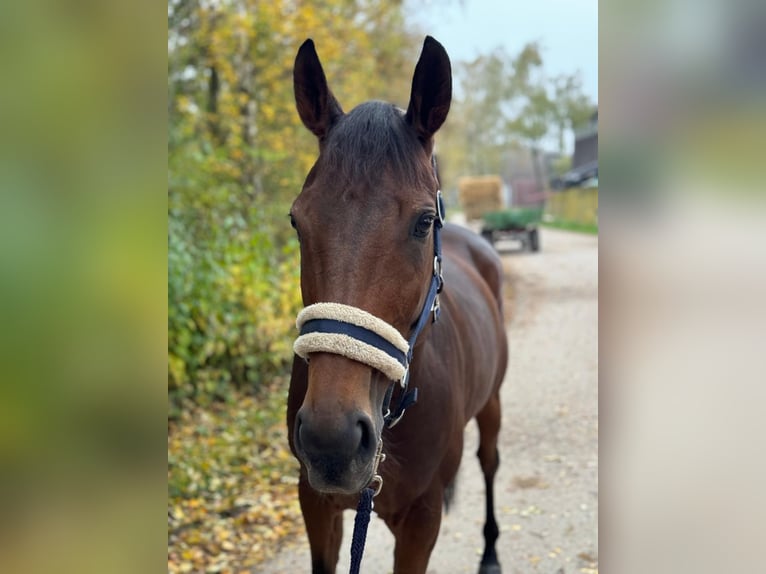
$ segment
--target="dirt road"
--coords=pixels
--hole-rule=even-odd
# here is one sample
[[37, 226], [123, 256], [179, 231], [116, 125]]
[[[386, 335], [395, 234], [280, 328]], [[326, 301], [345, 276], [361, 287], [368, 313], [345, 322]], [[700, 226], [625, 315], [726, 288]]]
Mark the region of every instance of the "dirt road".
[[[596, 237], [546, 229], [541, 232], [542, 251], [536, 254], [518, 252], [515, 244], [501, 245], [508, 287], [510, 362], [502, 393], [504, 419], [500, 440], [501, 465], [496, 478], [496, 513], [501, 532], [497, 550], [504, 573], [596, 574], [598, 566], [597, 530], [598, 502], [598, 414], [597, 410], [598, 330], [598, 241]], [[482, 529], [484, 517], [483, 481], [475, 454], [478, 443], [476, 426], [473, 421], [467, 429], [455, 503], [443, 520], [440, 534], [429, 564], [428, 574], [476, 573], [483, 545]], [[394, 541], [382, 521], [372, 519], [361, 572], [373, 574], [392, 572]], [[256, 570], [260, 573], [275, 574], [311, 571], [307, 541], [299, 542]], [[338, 573], [348, 572], [350, 535], [353, 528], [353, 512], [345, 514], [344, 539]]]

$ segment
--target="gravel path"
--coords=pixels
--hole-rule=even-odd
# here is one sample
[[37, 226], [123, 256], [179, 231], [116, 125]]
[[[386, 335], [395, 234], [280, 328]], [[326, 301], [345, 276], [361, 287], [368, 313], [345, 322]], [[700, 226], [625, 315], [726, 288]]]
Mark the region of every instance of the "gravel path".
[[[536, 254], [518, 252], [515, 244], [499, 245], [505, 265], [508, 295], [510, 362], [502, 393], [504, 419], [500, 440], [501, 465], [496, 478], [496, 513], [501, 532], [497, 550], [504, 573], [596, 574], [598, 566], [598, 375], [598, 241], [596, 237], [546, 229], [541, 230], [542, 250]], [[482, 529], [484, 517], [483, 481], [475, 454], [479, 442], [475, 422], [467, 426], [463, 460], [460, 468], [455, 504], [443, 520], [440, 534], [429, 564], [428, 574], [476, 573], [483, 545]], [[381, 521], [371, 521], [362, 569], [363, 573], [391, 573], [393, 561], [393, 538]], [[275, 574], [311, 571], [308, 545], [305, 539], [289, 547], [271, 561], [258, 567], [256, 573]], [[344, 539], [338, 573], [348, 572], [350, 534], [353, 527], [353, 512], [345, 513]]]

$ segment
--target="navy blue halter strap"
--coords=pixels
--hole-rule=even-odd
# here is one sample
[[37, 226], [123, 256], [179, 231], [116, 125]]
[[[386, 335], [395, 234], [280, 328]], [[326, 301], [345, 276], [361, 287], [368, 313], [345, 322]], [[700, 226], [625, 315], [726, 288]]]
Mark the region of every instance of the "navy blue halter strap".
[[396, 360], [406, 369], [409, 361], [407, 354], [396, 347], [386, 339], [377, 333], [363, 327], [335, 319], [327, 318], [321, 318], [319, 319], [313, 319], [305, 322], [300, 331], [301, 335], [312, 333], [343, 334], [376, 348], [384, 352]]
[[433, 323], [439, 319], [440, 309], [438, 297], [443, 287], [441, 240], [440, 233], [444, 223], [444, 206], [441, 191], [438, 189], [436, 198], [437, 210], [437, 217], [434, 222], [433, 231], [434, 256], [433, 273], [428, 293], [419, 317], [408, 339], [409, 346], [405, 373], [401, 383], [402, 389], [398, 404], [394, 410], [390, 411], [390, 403], [393, 395], [394, 385], [390, 386], [384, 398], [383, 409], [385, 425], [389, 428], [395, 426], [401, 419], [408, 407], [417, 402], [418, 394], [418, 388], [409, 389], [409, 365], [412, 359], [415, 346], [418, 337], [424, 328], [433, 311]]

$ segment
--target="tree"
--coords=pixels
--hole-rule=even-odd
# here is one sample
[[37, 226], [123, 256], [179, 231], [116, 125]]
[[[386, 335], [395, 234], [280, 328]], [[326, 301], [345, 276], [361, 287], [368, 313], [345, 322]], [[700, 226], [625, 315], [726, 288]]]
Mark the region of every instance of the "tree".
[[[531, 42], [513, 57], [501, 48], [472, 61], [455, 66], [457, 85], [455, 101], [442, 140], [446, 137], [451, 140], [440, 148], [448, 171], [447, 180], [461, 174], [502, 173], [509, 149], [523, 145], [536, 155], [544, 140], [555, 131], [559, 144], [559, 151], [564, 151], [564, 133], [588, 115], [593, 107], [583, 92], [579, 75], [563, 75], [550, 79], [546, 76], [540, 46]], [[532, 162], [539, 181], [537, 160]]]
[[594, 105], [582, 91], [582, 81], [580, 75], [576, 73], [571, 75], [562, 75], [555, 77], [552, 81], [553, 96], [551, 100], [552, 107], [551, 112], [553, 122], [557, 131], [558, 145], [560, 154], [564, 152], [564, 138], [567, 130], [573, 130], [587, 121], [593, 112]]

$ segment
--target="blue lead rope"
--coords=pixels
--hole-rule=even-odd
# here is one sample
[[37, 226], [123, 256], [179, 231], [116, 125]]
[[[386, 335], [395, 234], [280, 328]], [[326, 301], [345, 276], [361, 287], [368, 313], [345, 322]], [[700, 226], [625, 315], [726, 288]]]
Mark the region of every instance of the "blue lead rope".
[[361, 562], [363, 556], [367, 533], [368, 525], [370, 521], [374, 491], [373, 489], [368, 487], [361, 492], [354, 523], [354, 527], [351, 545], [351, 559], [350, 574], [359, 574]]

